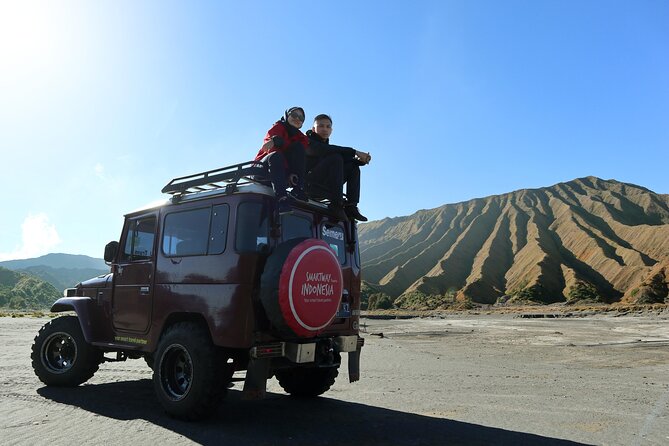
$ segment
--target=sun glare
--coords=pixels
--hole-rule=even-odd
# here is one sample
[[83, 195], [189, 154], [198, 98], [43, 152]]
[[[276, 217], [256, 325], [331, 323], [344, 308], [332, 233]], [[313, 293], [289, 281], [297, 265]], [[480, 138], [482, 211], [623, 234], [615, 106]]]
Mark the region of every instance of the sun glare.
[[52, 2], [41, 2], [18, 0], [2, 0], [0, 4], [0, 78], [11, 83], [17, 82], [38, 74], [51, 66], [57, 61], [59, 56], [58, 52], [59, 37], [55, 31], [55, 26], [57, 15]]

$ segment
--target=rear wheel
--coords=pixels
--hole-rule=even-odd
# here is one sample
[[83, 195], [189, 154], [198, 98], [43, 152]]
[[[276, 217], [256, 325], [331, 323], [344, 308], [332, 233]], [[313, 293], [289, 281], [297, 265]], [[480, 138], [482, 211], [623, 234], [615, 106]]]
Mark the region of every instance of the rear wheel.
[[161, 339], [153, 361], [153, 379], [154, 389], [161, 404], [169, 415], [179, 419], [194, 420], [210, 416], [219, 403], [225, 390], [225, 379], [222, 373], [221, 357], [205, 330], [192, 323], [178, 323], [168, 329]]
[[277, 370], [275, 374], [282, 388], [288, 393], [296, 397], [314, 397], [322, 394], [328, 390], [333, 385], [338, 374], [338, 367], [327, 367], [325, 368], [296, 368]]
[[98, 369], [102, 359], [102, 351], [86, 343], [77, 316], [65, 316], [52, 320], [43, 326], [34, 340], [31, 357], [33, 369], [40, 380], [45, 384], [51, 386], [62, 386], [67, 387], [76, 386], [90, 379]]

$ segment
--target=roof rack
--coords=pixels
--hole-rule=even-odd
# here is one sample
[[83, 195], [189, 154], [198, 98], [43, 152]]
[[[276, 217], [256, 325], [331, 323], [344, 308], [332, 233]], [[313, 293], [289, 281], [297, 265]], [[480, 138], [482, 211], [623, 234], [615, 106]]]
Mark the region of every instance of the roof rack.
[[[183, 198], [194, 193], [196, 199], [202, 194], [210, 195], [225, 194], [230, 194], [238, 191], [238, 185], [255, 184], [265, 186], [268, 191], [272, 191], [271, 184], [269, 180], [269, 173], [266, 165], [257, 161], [250, 161], [242, 163], [172, 179], [160, 192], [172, 195], [171, 202], [176, 204]], [[332, 212], [328, 206], [330, 200], [323, 198], [313, 198], [306, 202], [296, 202], [301, 207], [305, 207], [328, 213]]]
[[162, 192], [170, 194], [177, 200], [186, 195], [203, 192], [218, 190], [224, 190], [225, 193], [231, 193], [236, 191], [239, 184], [254, 183], [262, 183], [268, 179], [268, 172], [265, 165], [256, 161], [250, 161], [213, 170], [207, 171], [173, 179], [162, 189]]

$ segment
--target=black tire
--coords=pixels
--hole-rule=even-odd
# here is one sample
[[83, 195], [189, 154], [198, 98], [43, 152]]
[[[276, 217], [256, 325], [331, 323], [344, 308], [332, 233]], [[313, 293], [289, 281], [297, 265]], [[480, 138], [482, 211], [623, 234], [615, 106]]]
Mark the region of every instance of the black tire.
[[49, 386], [73, 387], [85, 382], [93, 376], [102, 361], [102, 351], [86, 342], [82, 332], [78, 318], [74, 316], [64, 316], [50, 321], [41, 328], [34, 340], [31, 356], [33, 369], [40, 381]]
[[266, 314], [268, 318], [280, 335], [287, 338], [296, 337], [295, 333], [288, 327], [282, 315], [279, 303], [278, 290], [280, 277], [283, 266], [291, 250], [308, 238], [296, 238], [280, 243], [274, 250], [267, 260], [261, 276], [260, 298]]
[[285, 391], [295, 397], [306, 398], [319, 396], [329, 390], [334, 383], [338, 373], [338, 367], [315, 368], [296, 368], [277, 370], [275, 375], [281, 386]]
[[154, 356], [153, 369], [153, 384], [158, 399], [166, 412], [173, 417], [185, 420], [195, 420], [204, 418], [212, 414], [222, 398], [227, 383], [221, 373], [222, 367], [221, 358], [206, 331], [193, 323], [182, 322], [172, 326], [164, 333]]

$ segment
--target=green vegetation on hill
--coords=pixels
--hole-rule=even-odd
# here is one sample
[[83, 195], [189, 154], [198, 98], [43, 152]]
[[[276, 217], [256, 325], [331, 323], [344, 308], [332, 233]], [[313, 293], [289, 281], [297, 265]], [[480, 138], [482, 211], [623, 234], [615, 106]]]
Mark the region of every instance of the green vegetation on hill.
[[389, 309], [393, 308], [393, 301], [391, 297], [385, 293], [381, 292], [378, 288], [370, 286], [370, 285], [363, 281], [361, 285], [361, 308], [364, 310], [385, 309]]
[[109, 272], [109, 268], [105, 269], [79, 268], [54, 268], [47, 266], [40, 265], [33, 266], [23, 269], [15, 270], [18, 272], [23, 272], [38, 277], [54, 286], [60, 292], [67, 288], [73, 287], [78, 283]]
[[361, 288], [361, 308], [364, 310], [386, 310], [395, 309], [417, 311], [447, 309], [462, 309], [473, 308], [471, 301], [459, 301], [456, 297], [456, 289], [449, 289], [444, 295], [436, 294], [426, 294], [420, 291], [414, 291], [406, 293], [394, 299], [388, 294], [383, 291], [381, 287], [363, 281]]
[[36, 277], [23, 273], [13, 271], [0, 267], [0, 308], [7, 308], [19, 310], [48, 308], [62, 294], [50, 284]]
[[0, 268], [5, 268], [12, 271], [25, 273], [31, 276], [35, 276], [52, 285], [60, 293], [67, 288], [73, 287], [78, 283], [109, 272], [109, 266], [105, 264], [104, 260], [81, 255], [76, 255], [56, 253], [52, 253], [40, 257], [34, 258], [4, 261], [0, 263]]
[[604, 300], [599, 296], [596, 288], [592, 284], [581, 281], [576, 281], [574, 285], [569, 289], [568, 296], [568, 302], [572, 303], [576, 301], [591, 301], [600, 302]]
[[669, 302], [669, 288], [664, 269], [661, 269], [658, 273], [651, 276], [642, 282], [643, 283], [639, 287], [632, 290], [632, 295], [636, 297], [636, 301], [643, 304], [662, 303]]

